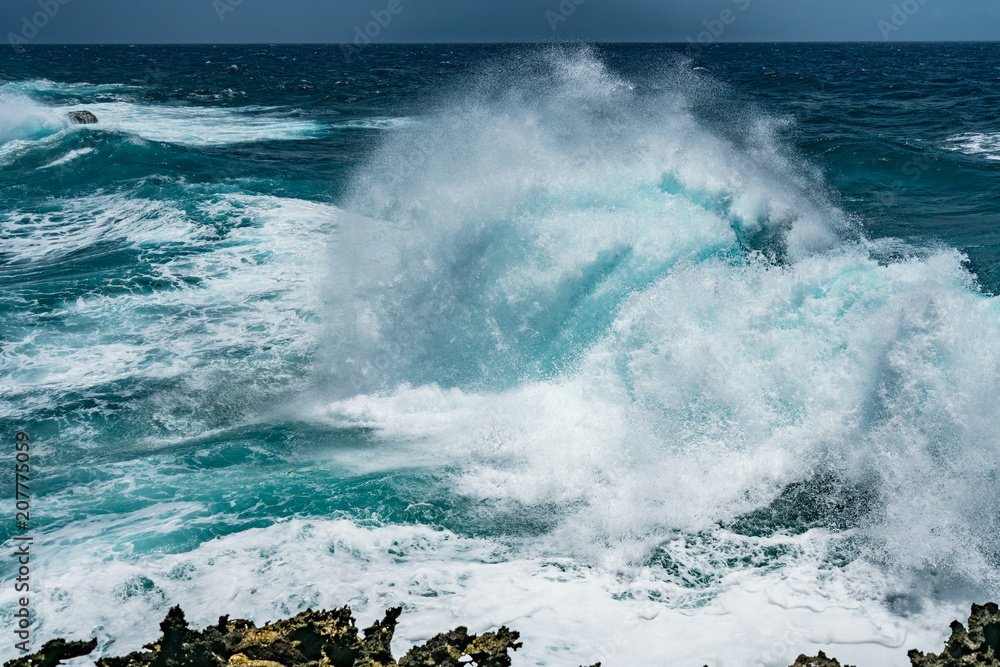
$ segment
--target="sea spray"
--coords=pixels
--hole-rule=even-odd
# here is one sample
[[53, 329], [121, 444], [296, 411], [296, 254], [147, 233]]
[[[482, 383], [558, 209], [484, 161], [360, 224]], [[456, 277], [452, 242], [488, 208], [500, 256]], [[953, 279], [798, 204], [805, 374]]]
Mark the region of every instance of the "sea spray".
[[[665, 72], [643, 88], [610, 72], [590, 50], [552, 50], [529, 62], [503, 62], [486, 71], [459, 103], [446, 105], [420, 129], [389, 137], [356, 179], [345, 208], [366, 217], [342, 216], [331, 290], [332, 391], [363, 396], [332, 404], [330, 414], [379, 431], [387, 441], [418, 440], [458, 466], [453, 482], [460, 493], [494, 507], [559, 517], [552, 531], [523, 542], [528, 553], [579, 558], [604, 566], [629, 569], [648, 565], [653, 551], [678, 531], [699, 534], [768, 506], [789, 483], [860, 490], [865, 504], [842, 526], [834, 502], [817, 524], [849, 529], [852, 558], [868, 558], [903, 577], [922, 576], [947, 563], [948, 576], [997, 590], [994, 487], [1000, 451], [989, 405], [1000, 399], [997, 301], [979, 295], [959, 252], [916, 248], [888, 261], [882, 244], [866, 240], [774, 130], [775, 122], [747, 113], [742, 130], [722, 135], [694, 112], [688, 96], [705, 94], [683, 69]], [[765, 528], [776, 534], [807, 529], [791, 515]]]

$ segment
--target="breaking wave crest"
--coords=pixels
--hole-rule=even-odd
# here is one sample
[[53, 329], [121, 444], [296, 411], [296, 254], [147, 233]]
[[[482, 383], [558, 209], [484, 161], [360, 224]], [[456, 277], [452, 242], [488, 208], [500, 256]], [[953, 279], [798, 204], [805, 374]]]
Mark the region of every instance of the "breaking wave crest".
[[[526, 542], [533, 553], [576, 557], [617, 569], [648, 565], [677, 534], [740, 530], [760, 536], [830, 530], [849, 537], [848, 562], [861, 557], [901, 576], [924, 574], [998, 590], [997, 481], [1000, 448], [992, 407], [1000, 403], [1000, 307], [980, 294], [958, 251], [869, 242], [830, 198], [822, 181], [781, 139], [783, 123], [750, 111], [717, 113], [726, 92], [678, 67], [641, 84], [616, 77], [592, 52], [553, 51], [540, 60], [502, 64], [481, 75], [477, 87], [418, 128], [391, 137], [357, 177], [341, 218], [330, 291], [329, 356], [337, 399], [321, 412], [338, 423], [378, 429], [386, 441], [421, 441], [458, 467], [454, 481], [460, 492], [495, 507], [547, 516], [551, 530]], [[798, 487], [800, 499], [781, 502]]]

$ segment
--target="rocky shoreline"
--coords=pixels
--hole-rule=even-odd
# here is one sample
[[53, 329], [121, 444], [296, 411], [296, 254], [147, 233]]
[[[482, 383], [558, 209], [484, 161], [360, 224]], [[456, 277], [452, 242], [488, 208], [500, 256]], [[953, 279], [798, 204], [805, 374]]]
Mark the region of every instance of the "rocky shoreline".
[[[249, 621], [220, 618], [217, 624], [200, 631], [191, 630], [180, 607], [173, 607], [160, 625], [162, 637], [142, 650], [123, 657], [102, 658], [95, 663], [99, 667], [510, 667], [510, 653], [520, 649], [519, 633], [505, 627], [480, 635], [470, 635], [464, 626], [436, 636], [422, 645], [411, 649], [397, 662], [392, 656], [390, 647], [401, 608], [388, 609], [383, 619], [360, 633], [348, 607], [332, 611], [305, 611], [292, 618], [259, 627]], [[952, 633], [942, 653], [935, 655], [912, 650], [908, 653], [912, 667], [1000, 667], [1000, 607], [991, 603], [983, 606], [973, 605], [967, 628], [957, 620], [951, 624]], [[6, 662], [3, 667], [55, 667], [65, 660], [90, 655], [95, 649], [98, 641], [69, 641], [58, 639], [45, 643], [40, 652]], [[821, 652], [815, 657], [800, 656], [791, 667], [848, 667]]]

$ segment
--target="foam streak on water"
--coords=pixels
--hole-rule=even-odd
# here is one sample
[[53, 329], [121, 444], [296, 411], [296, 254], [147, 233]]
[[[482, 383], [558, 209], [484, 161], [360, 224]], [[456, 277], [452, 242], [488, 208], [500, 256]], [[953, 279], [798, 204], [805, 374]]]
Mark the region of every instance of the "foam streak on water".
[[[0, 145], [18, 139], [31, 139], [71, 128], [66, 113], [71, 110], [89, 111], [98, 118], [101, 130], [127, 133], [146, 140], [198, 146], [209, 146], [267, 141], [305, 139], [316, 136], [323, 129], [317, 122], [294, 117], [290, 111], [270, 108], [223, 108], [140, 104], [132, 100], [127, 86], [61, 86], [34, 81], [34, 85], [8, 84], [0, 86], [0, 108], [4, 111], [0, 127]], [[110, 98], [129, 100], [92, 102], [81, 104], [60, 99], [60, 93], [97, 95], [118, 92]], [[56, 106], [41, 105], [26, 92], [55, 94]]]
[[1000, 160], [1000, 134], [962, 134], [951, 138], [949, 148], [972, 156], [979, 157], [989, 160]]

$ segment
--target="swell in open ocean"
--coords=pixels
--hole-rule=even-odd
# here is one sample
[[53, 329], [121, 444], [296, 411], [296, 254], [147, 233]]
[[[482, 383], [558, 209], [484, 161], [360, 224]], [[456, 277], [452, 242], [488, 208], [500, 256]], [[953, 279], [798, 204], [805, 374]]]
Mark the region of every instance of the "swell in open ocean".
[[[998, 178], [983, 118], [926, 127], [914, 137], [861, 137], [844, 108], [877, 94], [888, 118], [896, 88], [827, 88], [820, 73], [840, 62], [821, 47], [784, 47], [786, 54], [750, 48], [745, 79], [722, 47], [695, 64], [662, 47], [547, 48], [453, 47], [374, 48], [352, 69], [317, 47], [140, 49], [150, 68], [122, 65], [111, 48], [94, 75], [55, 71], [60, 52], [39, 50], [0, 86], [0, 200], [2, 432], [30, 431], [36, 450], [38, 637], [97, 636], [104, 655], [137, 649], [169, 607], [180, 603], [196, 626], [228, 613], [264, 621], [312, 608], [350, 605], [366, 623], [397, 603], [406, 609], [395, 639], [398, 650], [460, 623], [477, 632], [508, 624], [524, 636], [514, 664], [788, 665], [798, 653], [824, 649], [853, 664], [906, 665], [905, 648], [937, 648], [943, 628], [971, 602], [1000, 594], [999, 496], [1000, 304], [993, 295], [995, 233], [967, 225], [950, 237], [938, 227], [963, 215], [994, 221], [997, 211], [974, 199], [959, 212], [962, 190]], [[68, 109], [90, 109], [102, 123], [80, 128], [64, 120]], [[870, 183], [894, 183], [903, 203], [886, 202]], [[922, 228], [907, 211], [938, 202]], [[786, 100], [748, 99], [751, 82]], [[13, 592], [3, 589], [0, 609], [14, 610]]]

